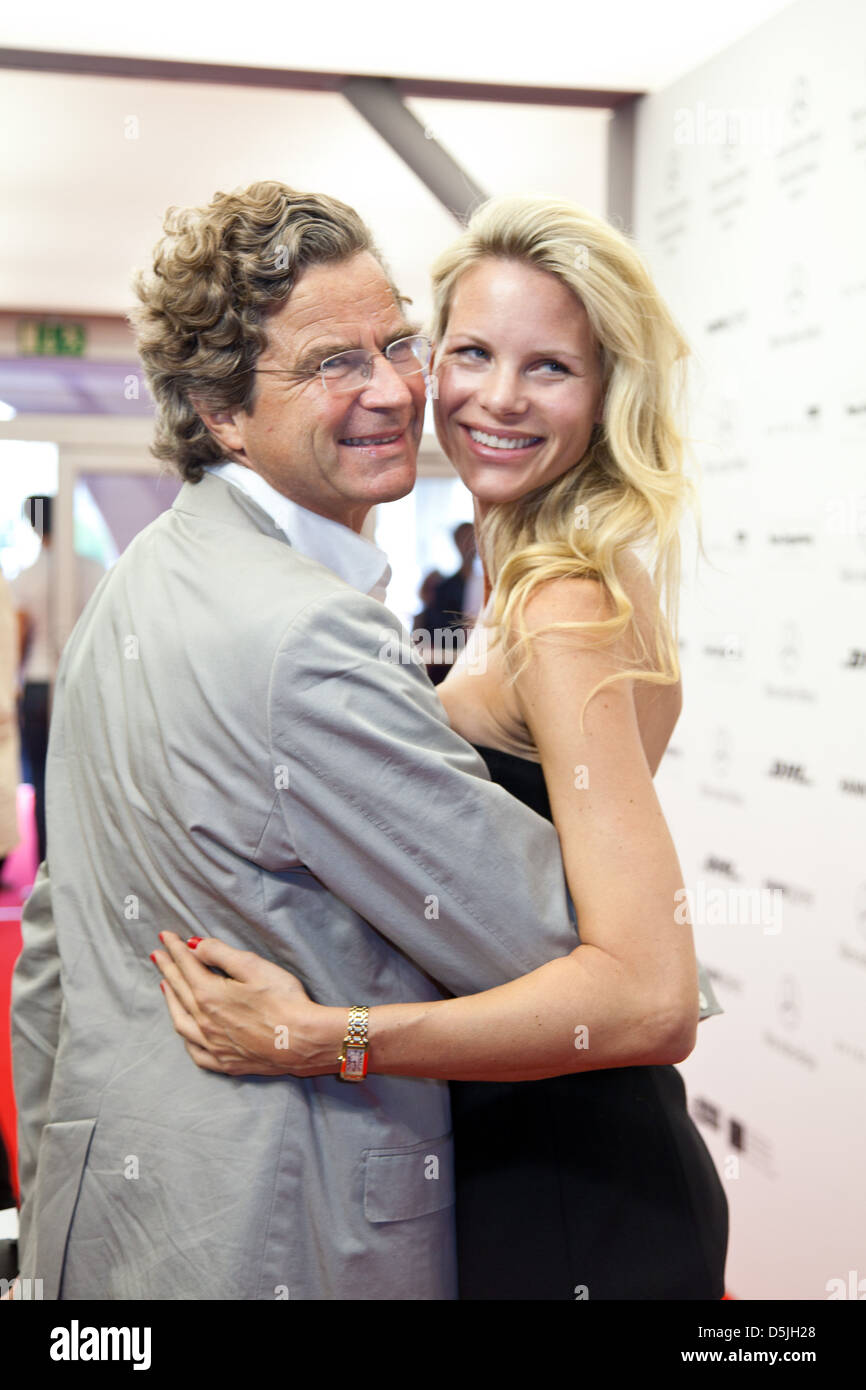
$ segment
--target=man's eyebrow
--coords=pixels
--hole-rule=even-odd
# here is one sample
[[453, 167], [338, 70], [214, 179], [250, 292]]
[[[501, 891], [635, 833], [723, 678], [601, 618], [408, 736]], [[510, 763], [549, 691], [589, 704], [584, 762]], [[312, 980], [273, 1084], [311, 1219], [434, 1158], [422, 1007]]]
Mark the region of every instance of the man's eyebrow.
[[313, 345], [306, 350], [295, 364], [292, 370], [301, 373], [308, 371], [316, 370], [323, 361], [332, 356], [342, 352], [357, 349], [360, 344], [345, 342], [339, 343], [334, 342]]
[[[358, 350], [362, 347], [358, 342], [325, 342], [311, 345], [294, 365], [292, 371], [300, 373], [317, 370], [323, 361], [342, 352]], [[388, 333], [382, 345], [384, 349], [402, 338], [415, 335], [420, 331], [417, 327], [404, 321], [400, 327]]]

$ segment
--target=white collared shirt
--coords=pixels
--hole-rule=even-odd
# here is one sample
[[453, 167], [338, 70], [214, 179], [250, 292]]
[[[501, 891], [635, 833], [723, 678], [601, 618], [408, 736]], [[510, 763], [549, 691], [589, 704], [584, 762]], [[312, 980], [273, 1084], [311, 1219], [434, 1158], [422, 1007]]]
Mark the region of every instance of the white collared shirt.
[[392, 572], [385, 553], [373, 543], [342, 524], [306, 509], [274, 489], [263, 476], [252, 469], [233, 461], [206, 466], [207, 471], [242, 489], [267, 513], [299, 552], [329, 568], [348, 584], [375, 599], [383, 602]]

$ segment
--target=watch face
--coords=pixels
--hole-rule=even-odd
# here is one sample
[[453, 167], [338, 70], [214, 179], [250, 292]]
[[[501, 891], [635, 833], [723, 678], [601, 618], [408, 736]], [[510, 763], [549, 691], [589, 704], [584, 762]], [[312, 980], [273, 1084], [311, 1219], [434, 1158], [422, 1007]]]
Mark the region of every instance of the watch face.
[[367, 1075], [367, 1047], [354, 1047], [348, 1044], [345, 1049], [345, 1063], [343, 1069], [343, 1076], [355, 1079], [361, 1079]]

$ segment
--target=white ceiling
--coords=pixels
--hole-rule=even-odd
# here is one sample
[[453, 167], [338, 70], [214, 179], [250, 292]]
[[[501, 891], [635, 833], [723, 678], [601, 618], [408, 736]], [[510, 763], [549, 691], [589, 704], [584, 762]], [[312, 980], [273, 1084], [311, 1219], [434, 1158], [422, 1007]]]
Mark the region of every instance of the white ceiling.
[[[134, 267], [146, 265], [167, 207], [208, 202], [215, 192], [274, 178], [298, 188], [328, 192], [355, 206], [371, 226], [401, 285], [423, 316], [428, 305], [427, 270], [434, 257], [455, 233], [457, 224], [422, 183], [340, 95], [131, 80], [0, 72], [0, 157], [9, 194], [0, 209], [0, 307], [123, 314], [131, 302], [130, 277]], [[557, 192], [605, 212], [606, 111], [506, 106], [424, 100], [411, 103], [417, 114], [459, 158], [469, 173], [490, 193], [521, 190]]]
[[510, 83], [656, 90], [696, 67], [788, 5], [789, 0], [729, 0], [715, 6], [690, 0], [574, 0], [532, 7], [523, 0], [374, 0], [329, 0], [323, 5], [260, 0], [243, 11], [234, 3], [183, 6], [175, 0], [149, 0], [146, 5], [119, 4], [116, 0], [40, 0], [38, 6], [9, 5], [0, 23], [0, 42], [3, 46], [128, 55], [292, 68]]
[[[327, 191], [354, 205], [371, 227], [420, 318], [428, 315], [428, 265], [457, 229], [452, 217], [341, 95], [105, 77], [82, 77], [0, 69], [0, 154], [5, 196], [0, 207], [0, 310], [124, 315], [132, 301], [130, 279], [133, 269], [147, 264], [167, 206], [206, 203], [214, 193], [271, 177], [303, 189]], [[455, 80], [653, 91], [692, 70], [781, 9], [788, 0], [726, 0], [725, 6], [696, 5], [693, 0], [610, 0], [606, 7], [575, 0], [556, 7], [472, 0], [409, 5], [405, 0], [330, 0], [322, 6], [261, 0], [243, 12], [235, 5], [184, 6], [175, 0], [150, 0], [146, 6], [42, 0], [38, 7], [8, 6], [0, 20], [0, 46]], [[409, 107], [486, 192], [556, 192], [603, 214], [606, 210], [607, 110], [410, 98]], [[113, 385], [66, 376], [64, 390], [94, 397]], [[49, 387], [47, 374], [32, 383], [40, 401]]]

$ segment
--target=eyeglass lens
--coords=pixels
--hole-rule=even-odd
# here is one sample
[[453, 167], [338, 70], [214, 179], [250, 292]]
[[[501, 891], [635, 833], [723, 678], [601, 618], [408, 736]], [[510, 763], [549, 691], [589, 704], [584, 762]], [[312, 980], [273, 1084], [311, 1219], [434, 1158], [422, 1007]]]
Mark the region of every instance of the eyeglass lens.
[[[359, 349], [335, 355], [321, 364], [321, 375], [326, 385], [349, 387], [366, 382], [370, 377], [372, 370], [371, 354]], [[424, 370], [430, 358], [430, 345], [427, 339], [421, 336], [413, 336], [393, 342], [384, 350], [384, 354], [396, 372], [404, 377]]]

